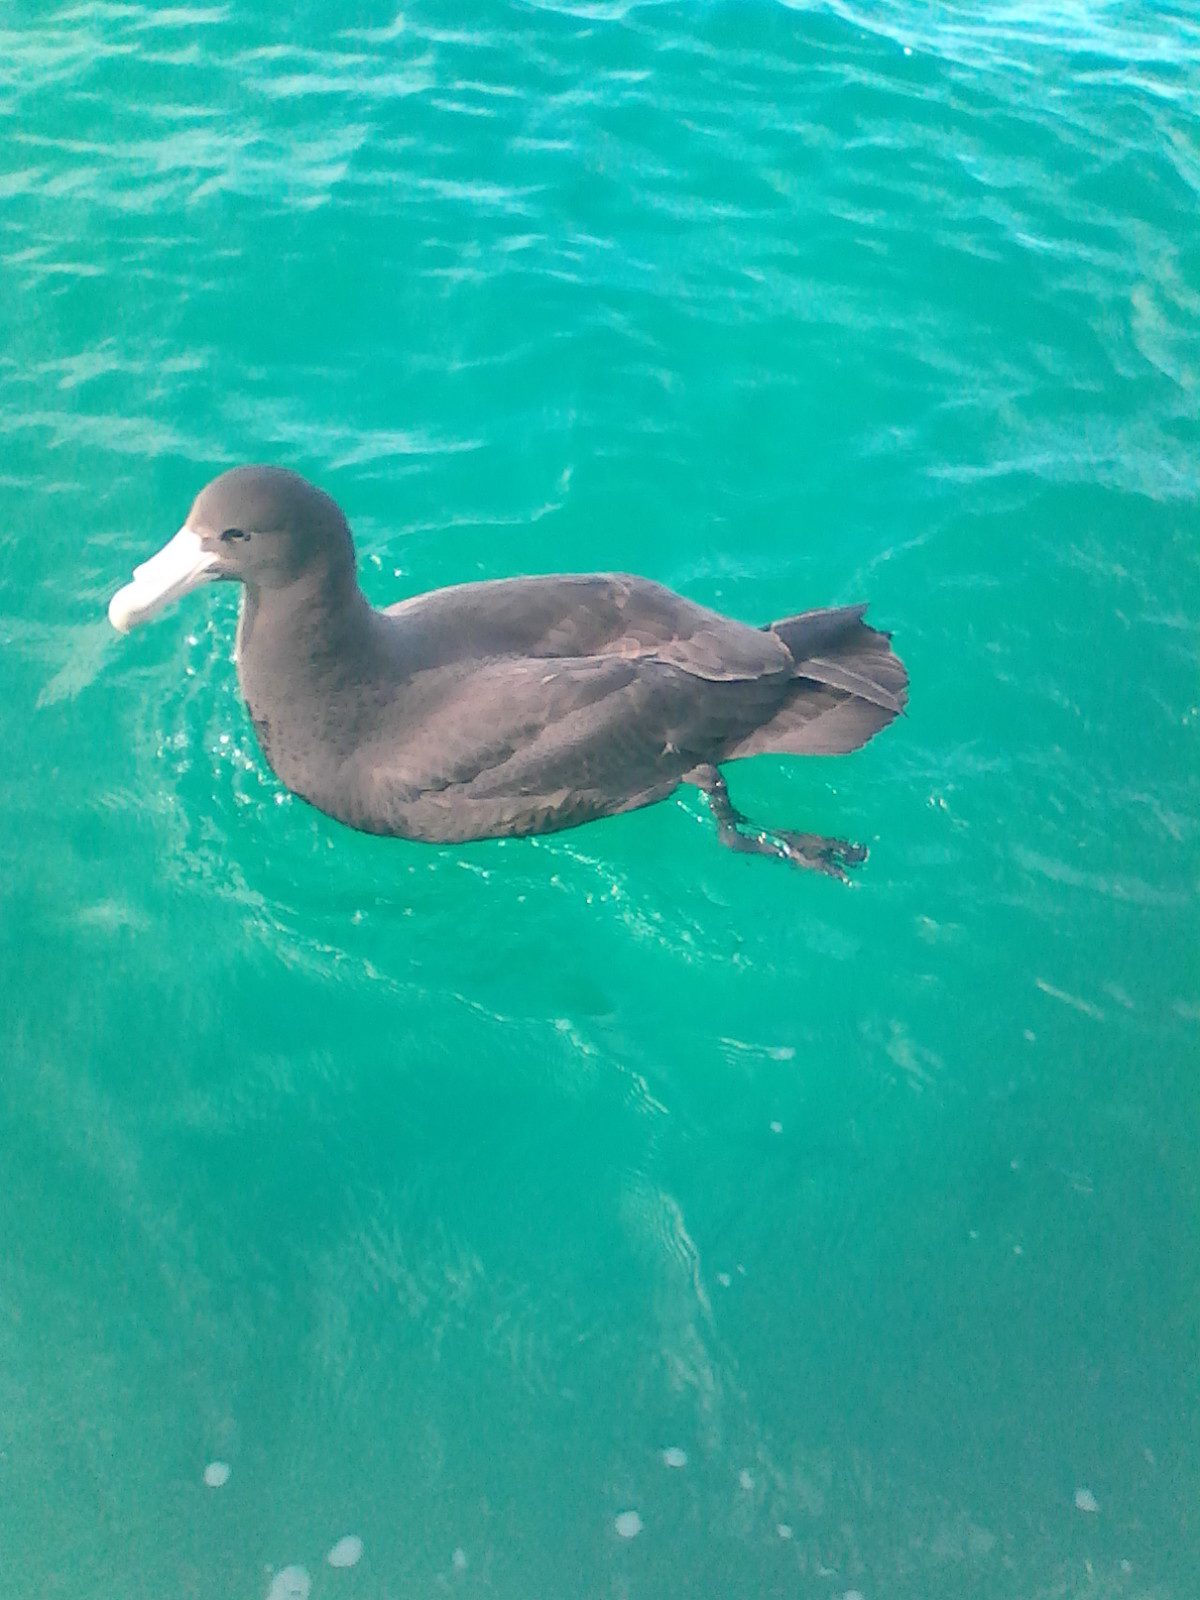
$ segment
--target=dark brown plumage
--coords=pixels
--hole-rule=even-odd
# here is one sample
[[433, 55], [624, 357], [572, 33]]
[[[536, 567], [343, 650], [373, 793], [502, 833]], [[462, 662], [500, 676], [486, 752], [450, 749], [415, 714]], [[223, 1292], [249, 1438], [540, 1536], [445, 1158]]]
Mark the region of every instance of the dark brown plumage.
[[837, 754], [856, 749], [904, 708], [908, 675], [883, 634], [863, 622], [864, 606], [809, 612], [759, 628], [727, 618], [646, 580], [622, 574], [548, 576], [469, 584], [425, 594], [378, 612], [358, 588], [350, 532], [335, 502], [291, 472], [255, 466], [226, 472], [201, 491], [180, 534], [113, 599], [109, 616], [124, 631], [203, 580], [229, 577], [245, 584], [237, 651], [240, 682], [266, 757], [283, 783], [312, 804], [359, 830], [435, 842], [548, 832], [652, 803], [689, 781], [709, 793], [724, 842], [744, 850], [778, 855], [837, 875], [864, 855], [858, 847], [809, 835], [749, 829], [729, 804], [719, 766], [756, 753]]

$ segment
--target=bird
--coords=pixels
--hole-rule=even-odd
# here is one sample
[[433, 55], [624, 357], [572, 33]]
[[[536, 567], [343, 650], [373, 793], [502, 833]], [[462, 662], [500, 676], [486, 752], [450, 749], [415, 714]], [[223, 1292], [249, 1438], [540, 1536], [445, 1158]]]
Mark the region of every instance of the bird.
[[243, 585], [235, 655], [240, 686], [264, 757], [282, 784], [319, 810], [359, 831], [434, 844], [544, 834], [650, 805], [691, 784], [706, 795], [723, 845], [741, 853], [769, 856], [843, 880], [867, 855], [862, 846], [840, 838], [755, 825], [732, 805], [722, 767], [755, 754], [832, 755], [855, 751], [904, 710], [909, 678], [886, 633], [864, 622], [865, 604], [811, 610], [760, 626], [736, 620], [642, 577], [606, 572], [501, 578], [440, 588], [377, 610], [359, 587], [351, 528], [335, 500], [296, 472], [280, 466], [238, 466], [217, 476], [198, 494], [182, 527], [109, 601], [108, 619], [125, 634], [201, 584], [224, 580]]

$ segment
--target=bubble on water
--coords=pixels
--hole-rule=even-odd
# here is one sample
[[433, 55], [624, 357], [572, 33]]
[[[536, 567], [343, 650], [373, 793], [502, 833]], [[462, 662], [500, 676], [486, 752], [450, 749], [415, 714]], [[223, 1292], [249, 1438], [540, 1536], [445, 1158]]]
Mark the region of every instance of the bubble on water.
[[1100, 1510], [1098, 1502], [1092, 1491], [1085, 1487], [1080, 1487], [1075, 1490], [1074, 1502], [1076, 1509], [1085, 1513], [1096, 1513]]
[[846, 1590], [841, 1600], [865, 1600], [863, 1593], [856, 1589]]
[[203, 1476], [205, 1484], [211, 1488], [219, 1488], [225, 1485], [231, 1475], [231, 1467], [223, 1461], [212, 1461], [205, 1467]]
[[641, 1517], [636, 1510], [627, 1510], [617, 1515], [614, 1521], [614, 1526], [617, 1533], [622, 1539], [631, 1539], [635, 1537], [642, 1531], [643, 1525]]
[[791, 1540], [793, 1537], [793, 1528], [789, 1525], [785, 1523], [779, 1523], [776, 1530], [778, 1537], [782, 1540]]
[[668, 1447], [662, 1451], [662, 1458], [665, 1465], [672, 1468], [684, 1468], [687, 1463], [687, 1453], [680, 1447]]
[[327, 1554], [327, 1563], [333, 1568], [349, 1568], [357, 1564], [363, 1553], [363, 1542], [357, 1535], [346, 1535], [337, 1541]]
[[461, 1572], [466, 1570], [468, 1566], [468, 1557], [466, 1551], [461, 1547], [456, 1547], [453, 1552], [451, 1560], [454, 1570]]
[[754, 1487], [754, 1479], [752, 1473], [747, 1469], [742, 1469], [739, 1474], [739, 1484], [742, 1489], [746, 1491], [752, 1491]]
[[722, 1287], [729, 1288], [732, 1281], [730, 1274], [726, 1272], [719, 1272], [717, 1275], [717, 1280]]
[[297, 1565], [291, 1565], [282, 1569], [275, 1574], [267, 1595], [267, 1600], [308, 1600], [311, 1588], [311, 1580], [305, 1568]]
[[782, 1131], [782, 1122], [775, 1120], [770, 1123], [770, 1131], [775, 1134], [780, 1134]]

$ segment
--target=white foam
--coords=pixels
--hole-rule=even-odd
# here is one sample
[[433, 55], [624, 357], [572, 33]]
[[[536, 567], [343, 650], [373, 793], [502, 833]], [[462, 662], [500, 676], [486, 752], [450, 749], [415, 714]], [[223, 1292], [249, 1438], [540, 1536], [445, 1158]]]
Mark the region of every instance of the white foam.
[[327, 1554], [327, 1563], [333, 1568], [349, 1568], [357, 1564], [363, 1553], [363, 1541], [356, 1535], [346, 1535], [337, 1541]]
[[779, 1523], [776, 1530], [778, 1537], [782, 1540], [791, 1540], [793, 1537], [793, 1530], [791, 1526], [784, 1523]]
[[461, 1547], [456, 1547], [451, 1558], [454, 1570], [461, 1572], [466, 1570], [468, 1565], [468, 1557], [466, 1551]]
[[751, 1491], [754, 1487], [754, 1479], [752, 1473], [747, 1469], [742, 1469], [739, 1474], [739, 1484], [742, 1489], [746, 1491]]
[[627, 1510], [617, 1515], [614, 1521], [614, 1526], [617, 1533], [622, 1539], [631, 1539], [635, 1537], [642, 1531], [643, 1525], [641, 1517], [636, 1510]]
[[223, 1461], [212, 1461], [205, 1467], [203, 1476], [205, 1484], [211, 1488], [220, 1488], [226, 1484], [231, 1474], [231, 1467]]
[[1074, 1501], [1076, 1509], [1082, 1512], [1093, 1514], [1099, 1512], [1099, 1504], [1091, 1490], [1085, 1487], [1080, 1487], [1075, 1490]]
[[290, 1565], [275, 1573], [266, 1600], [308, 1600], [311, 1588], [311, 1580], [305, 1568], [297, 1565]]
[[665, 1465], [672, 1468], [684, 1468], [687, 1464], [687, 1453], [680, 1447], [668, 1447], [662, 1451], [662, 1458]]

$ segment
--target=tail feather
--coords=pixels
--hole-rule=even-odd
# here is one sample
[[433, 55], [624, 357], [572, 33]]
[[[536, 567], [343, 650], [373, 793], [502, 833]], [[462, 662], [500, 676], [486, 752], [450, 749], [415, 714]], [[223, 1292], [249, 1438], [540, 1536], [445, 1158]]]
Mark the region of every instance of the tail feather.
[[822, 654], [832, 645], [839, 643], [861, 623], [867, 609], [866, 603], [852, 606], [814, 610], [776, 621], [768, 625], [768, 630], [780, 637], [798, 663], [809, 656]]
[[[804, 661], [797, 677], [844, 691], [895, 715], [902, 711], [904, 705], [903, 690], [898, 694], [880, 680], [886, 675], [880, 671], [880, 664], [872, 662], [870, 673], [843, 661], [814, 657]], [[898, 658], [891, 656], [890, 661], [898, 664]]]
[[807, 613], [770, 624], [796, 661], [793, 691], [771, 720], [729, 749], [729, 760], [761, 753], [842, 754], [859, 748], [903, 710], [907, 697], [908, 676], [901, 659], [890, 648], [889, 635], [862, 622], [866, 606], [853, 606]]

